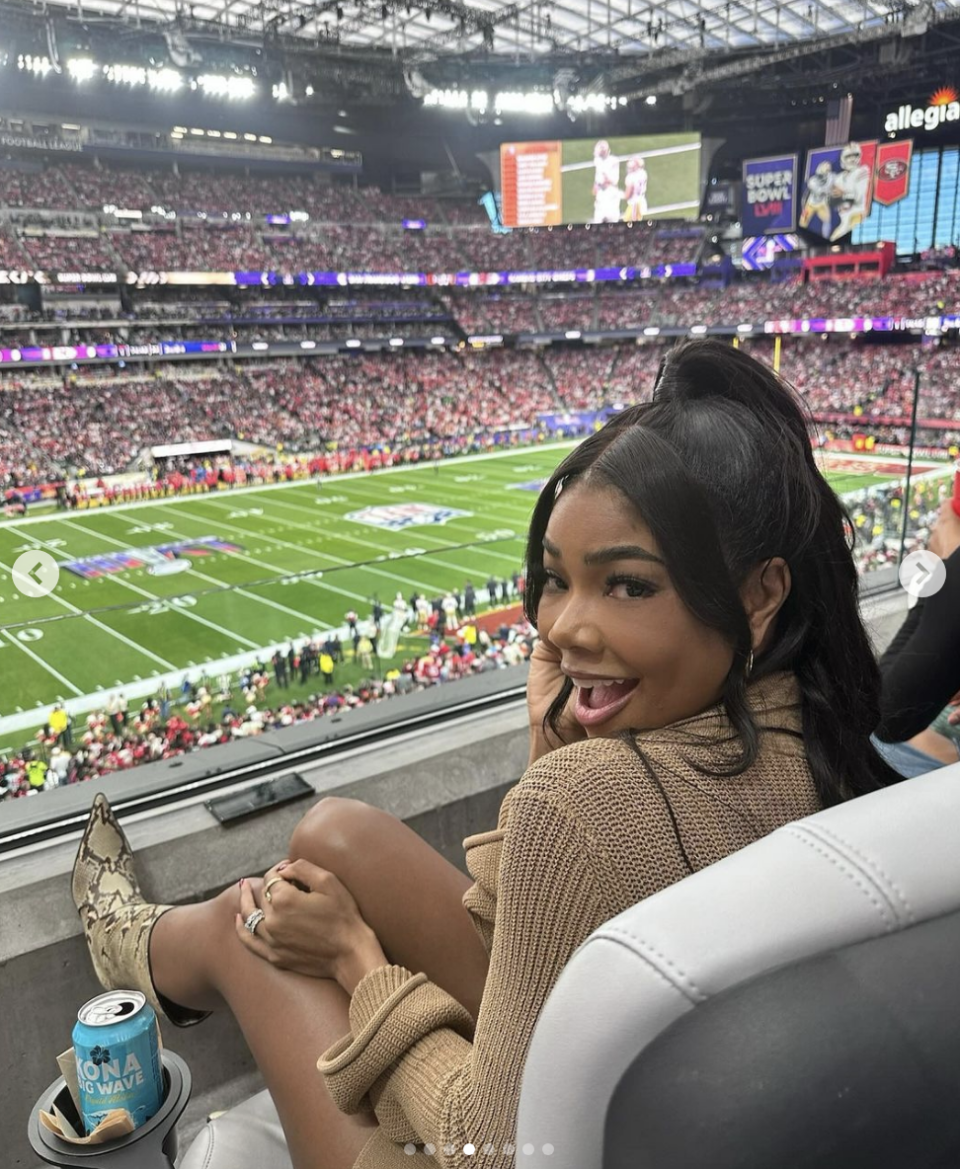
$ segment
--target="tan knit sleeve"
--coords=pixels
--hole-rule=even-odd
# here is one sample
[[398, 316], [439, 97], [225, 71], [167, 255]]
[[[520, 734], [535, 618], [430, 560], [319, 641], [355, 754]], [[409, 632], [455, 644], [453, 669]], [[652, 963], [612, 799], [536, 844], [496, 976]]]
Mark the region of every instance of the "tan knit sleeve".
[[466, 866], [475, 883], [464, 893], [462, 901], [488, 954], [492, 951], [496, 912], [500, 866], [510, 803], [515, 787], [509, 790], [501, 803], [497, 828], [465, 838], [463, 842]]
[[367, 1092], [382, 1126], [393, 1141], [434, 1145], [434, 1160], [445, 1167], [466, 1167], [476, 1162], [463, 1148], [472, 1144], [485, 1165], [501, 1169], [514, 1166], [515, 1127], [523, 1066], [537, 1016], [565, 964], [585, 938], [609, 917], [591, 861], [591, 844], [571, 817], [541, 792], [524, 792], [522, 783], [514, 792], [505, 827], [491, 961], [472, 1043], [469, 1014], [439, 987], [398, 967], [383, 967], [367, 975], [357, 987], [350, 1005], [351, 1033], [323, 1055], [318, 1065], [335, 1102], [345, 1111], [357, 1110]]

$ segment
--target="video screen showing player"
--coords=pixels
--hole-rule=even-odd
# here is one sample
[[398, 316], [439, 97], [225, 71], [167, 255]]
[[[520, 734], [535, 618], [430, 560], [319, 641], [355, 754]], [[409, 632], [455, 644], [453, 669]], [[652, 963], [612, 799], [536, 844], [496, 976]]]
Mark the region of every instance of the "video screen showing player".
[[804, 193], [804, 200], [799, 222], [801, 228], [812, 230], [811, 221], [815, 219], [819, 220], [819, 231], [825, 240], [830, 238], [831, 217], [831, 195], [838, 177], [828, 161], [824, 160], [817, 165], [815, 171], [808, 177]]
[[862, 150], [859, 143], [851, 142], [840, 153], [840, 172], [834, 175], [830, 193], [831, 200], [839, 215], [839, 223], [829, 238], [834, 241], [850, 233], [866, 216], [866, 207], [870, 189], [871, 171], [862, 161]]
[[625, 183], [625, 195], [627, 206], [624, 218], [625, 222], [636, 222], [646, 217], [648, 208], [647, 197], [648, 176], [644, 160], [640, 157], [633, 157], [627, 161], [627, 173]]
[[612, 155], [609, 143], [605, 140], [599, 140], [594, 147], [594, 164], [595, 172], [593, 188], [594, 204], [593, 223], [615, 223], [620, 221], [620, 204], [624, 194], [619, 187], [620, 177], [620, 160]]

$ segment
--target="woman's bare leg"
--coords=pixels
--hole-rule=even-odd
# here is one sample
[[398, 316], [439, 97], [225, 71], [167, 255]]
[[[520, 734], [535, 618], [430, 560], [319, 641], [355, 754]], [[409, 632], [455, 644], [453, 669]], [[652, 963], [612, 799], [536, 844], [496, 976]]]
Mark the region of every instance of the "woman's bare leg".
[[233, 886], [208, 902], [171, 909], [156, 922], [150, 941], [151, 968], [155, 984], [162, 994], [185, 1006], [208, 1010], [226, 1003], [236, 1018], [277, 1107], [295, 1169], [349, 1169], [378, 1124], [372, 1114], [346, 1116], [335, 1106], [315, 1065], [321, 1053], [349, 1031], [348, 997], [336, 981], [311, 978], [277, 969], [245, 949], [235, 934], [235, 918], [240, 909], [239, 887]]
[[367, 924], [374, 930], [388, 959], [416, 973], [424, 972], [477, 1018], [490, 959], [461, 899], [473, 882], [399, 819], [382, 810], [356, 800], [331, 797], [321, 800], [306, 814], [292, 834], [289, 859], [305, 859], [334, 873], [351, 892]]
[[[296, 1169], [349, 1169], [376, 1123], [373, 1117], [344, 1116], [333, 1104], [314, 1065], [320, 1054], [349, 1031], [347, 996], [333, 980], [313, 979], [278, 970], [246, 950], [235, 936], [235, 918], [239, 908], [239, 887], [233, 886], [208, 902], [173, 909], [159, 918], [150, 940], [151, 971], [156, 989], [179, 1005], [200, 1010], [218, 1009], [225, 1003], [235, 1015], [278, 1108]], [[472, 882], [397, 818], [358, 801], [329, 798], [320, 801], [301, 821], [291, 839], [289, 859], [306, 859], [334, 873], [348, 888], [391, 962], [425, 973], [477, 1017], [489, 958], [461, 901]]]

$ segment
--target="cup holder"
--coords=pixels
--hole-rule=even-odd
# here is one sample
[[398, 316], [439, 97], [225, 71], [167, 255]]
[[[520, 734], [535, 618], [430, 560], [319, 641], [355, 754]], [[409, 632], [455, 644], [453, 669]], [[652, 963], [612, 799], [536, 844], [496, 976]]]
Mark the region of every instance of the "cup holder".
[[190, 1097], [192, 1081], [188, 1066], [179, 1056], [165, 1050], [161, 1054], [165, 1092], [163, 1102], [157, 1114], [134, 1132], [117, 1140], [94, 1146], [77, 1146], [48, 1131], [39, 1121], [40, 1110], [51, 1112], [54, 1103], [79, 1132], [83, 1128], [63, 1076], [51, 1084], [34, 1106], [29, 1121], [29, 1139], [34, 1152], [46, 1164], [67, 1169], [173, 1169], [178, 1150], [177, 1123]]

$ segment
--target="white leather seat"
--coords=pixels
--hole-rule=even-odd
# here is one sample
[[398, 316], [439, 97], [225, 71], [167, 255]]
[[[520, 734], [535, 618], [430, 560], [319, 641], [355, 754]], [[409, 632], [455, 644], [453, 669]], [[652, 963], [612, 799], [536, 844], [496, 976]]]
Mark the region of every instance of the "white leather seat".
[[[790, 825], [628, 909], [594, 932], [573, 955], [540, 1014], [525, 1064], [518, 1120], [517, 1164], [525, 1169], [603, 1169], [605, 1124], [611, 1099], [631, 1066], [671, 1025], [725, 992], [763, 974], [872, 939], [895, 934], [960, 910], [960, 763], [827, 810]], [[181, 1169], [290, 1169], [269, 1097], [264, 1093], [211, 1124], [189, 1151]]]
[[181, 1162], [180, 1169], [243, 1169], [248, 1166], [252, 1169], [293, 1169], [276, 1109], [268, 1092], [264, 1090], [205, 1125], [193, 1142]]

